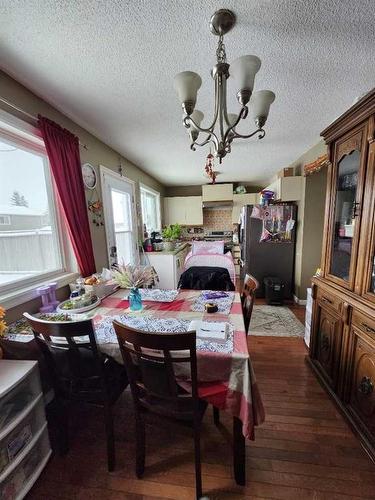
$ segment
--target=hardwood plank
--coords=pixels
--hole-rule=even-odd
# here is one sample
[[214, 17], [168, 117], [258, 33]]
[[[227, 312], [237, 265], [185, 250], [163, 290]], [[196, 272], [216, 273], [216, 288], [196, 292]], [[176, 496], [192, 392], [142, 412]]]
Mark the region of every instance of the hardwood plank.
[[[204, 418], [202, 429], [202, 463], [203, 491], [211, 499], [254, 499], [353, 500], [361, 498], [375, 498], [375, 467], [358, 443], [347, 425], [315, 378], [304, 361], [306, 350], [301, 339], [269, 337], [249, 337], [249, 346], [266, 411], [266, 422], [256, 430], [256, 441], [246, 441], [246, 466], [247, 482], [245, 487], [236, 486], [233, 477], [231, 446], [232, 418], [221, 411], [222, 428], [213, 426], [211, 410]], [[68, 499], [89, 500], [190, 499], [194, 498], [194, 470], [192, 429], [175, 422], [165, 422], [162, 418], [146, 417], [147, 448], [145, 477], [141, 480], [136, 479], [134, 471], [135, 444], [133, 415], [130, 394], [126, 393], [117, 406], [115, 422], [117, 465], [116, 472], [107, 473], [104, 428], [101, 414], [91, 409], [74, 408], [71, 437], [71, 449], [66, 457], [53, 457], [30, 494], [27, 500], [41, 500]]]

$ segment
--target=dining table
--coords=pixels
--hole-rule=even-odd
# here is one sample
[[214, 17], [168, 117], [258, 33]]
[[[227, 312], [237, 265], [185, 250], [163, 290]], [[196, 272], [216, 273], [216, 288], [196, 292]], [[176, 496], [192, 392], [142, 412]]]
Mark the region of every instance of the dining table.
[[116, 319], [132, 327], [152, 332], [180, 332], [190, 330], [192, 324], [226, 324], [229, 332], [225, 341], [197, 337], [198, 395], [203, 399], [217, 408], [230, 414], [233, 418], [233, 458], [234, 476], [237, 484], [245, 485], [246, 439], [255, 440], [255, 427], [263, 422], [265, 417], [264, 408], [249, 354], [240, 296], [238, 292], [226, 292], [222, 298], [209, 300], [218, 306], [218, 311], [213, 313], [206, 312], [205, 304], [208, 291], [194, 290], [176, 290], [171, 298], [167, 291], [149, 297], [146, 289], [142, 307], [141, 311], [130, 311], [127, 290], [120, 289], [103, 299], [98, 307], [93, 310], [91, 315], [94, 325], [98, 349], [122, 363], [121, 353], [113, 327], [112, 320]]
[[[216, 408], [230, 414], [233, 419], [233, 460], [234, 476], [237, 484], [245, 485], [246, 441], [255, 439], [255, 427], [261, 424], [266, 416], [249, 354], [240, 296], [238, 292], [219, 292], [220, 298], [213, 298], [218, 292], [185, 289], [171, 290], [142, 289], [142, 310], [132, 311], [128, 300], [129, 290], [119, 289], [101, 300], [100, 304], [90, 311], [82, 315], [74, 315], [74, 320], [90, 318], [93, 322], [98, 349], [123, 364], [121, 352], [113, 326], [114, 319], [134, 328], [157, 333], [169, 332], [185, 332], [196, 328], [198, 392], [199, 397]], [[21, 320], [21, 326], [16, 322], [16, 334], [11, 327], [8, 339], [27, 343], [33, 336], [25, 320]], [[223, 330], [225, 325], [225, 339], [210, 338], [210, 329]], [[217, 312], [207, 312], [205, 306], [207, 302], [214, 303], [217, 307]], [[202, 336], [204, 331], [202, 324], [207, 328], [208, 336]]]

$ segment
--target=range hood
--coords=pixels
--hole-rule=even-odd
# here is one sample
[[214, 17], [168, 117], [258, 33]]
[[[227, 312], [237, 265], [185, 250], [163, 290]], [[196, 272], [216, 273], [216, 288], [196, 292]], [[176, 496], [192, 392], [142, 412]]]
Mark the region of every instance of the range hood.
[[203, 208], [218, 208], [233, 207], [233, 183], [227, 183], [225, 184], [211, 184], [202, 186], [202, 196]]
[[203, 208], [224, 208], [233, 207], [233, 200], [222, 200], [218, 201], [203, 201]]

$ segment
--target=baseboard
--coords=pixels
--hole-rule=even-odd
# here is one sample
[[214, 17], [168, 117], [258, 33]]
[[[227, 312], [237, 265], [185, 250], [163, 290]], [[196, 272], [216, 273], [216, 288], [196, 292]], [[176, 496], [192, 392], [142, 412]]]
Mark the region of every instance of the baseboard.
[[305, 305], [307, 304], [307, 300], [303, 300], [298, 298], [297, 296], [293, 295], [293, 300], [296, 304], [301, 305]]

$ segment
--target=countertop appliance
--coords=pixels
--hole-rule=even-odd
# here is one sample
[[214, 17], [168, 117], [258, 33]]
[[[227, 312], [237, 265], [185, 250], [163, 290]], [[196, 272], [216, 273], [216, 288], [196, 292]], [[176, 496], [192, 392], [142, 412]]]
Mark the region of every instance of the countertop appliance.
[[[271, 241], [267, 241], [259, 242], [263, 232], [263, 218], [252, 218], [253, 205], [245, 205], [241, 212], [239, 232], [239, 239], [241, 254], [241, 279], [244, 279], [246, 272], [252, 275], [259, 281], [259, 288], [256, 294], [259, 297], [264, 297], [264, 278], [268, 276], [274, 276], [280, 278], [284, 285], [284, 298], [291, 298], [294, 290], [294, 277], [295, 243], [296, 234], [295, 225], [288, 233], [289, 240]], [[292, 220], [296, 221], [297, 213], [297, 209], [296, 205], [283, 205], [276, 205], [284, 208], [282, 211], [283, 217], [276, 221], [271, 222], [283, 229], [288, 228], [287, 224], [288, 220]]]

